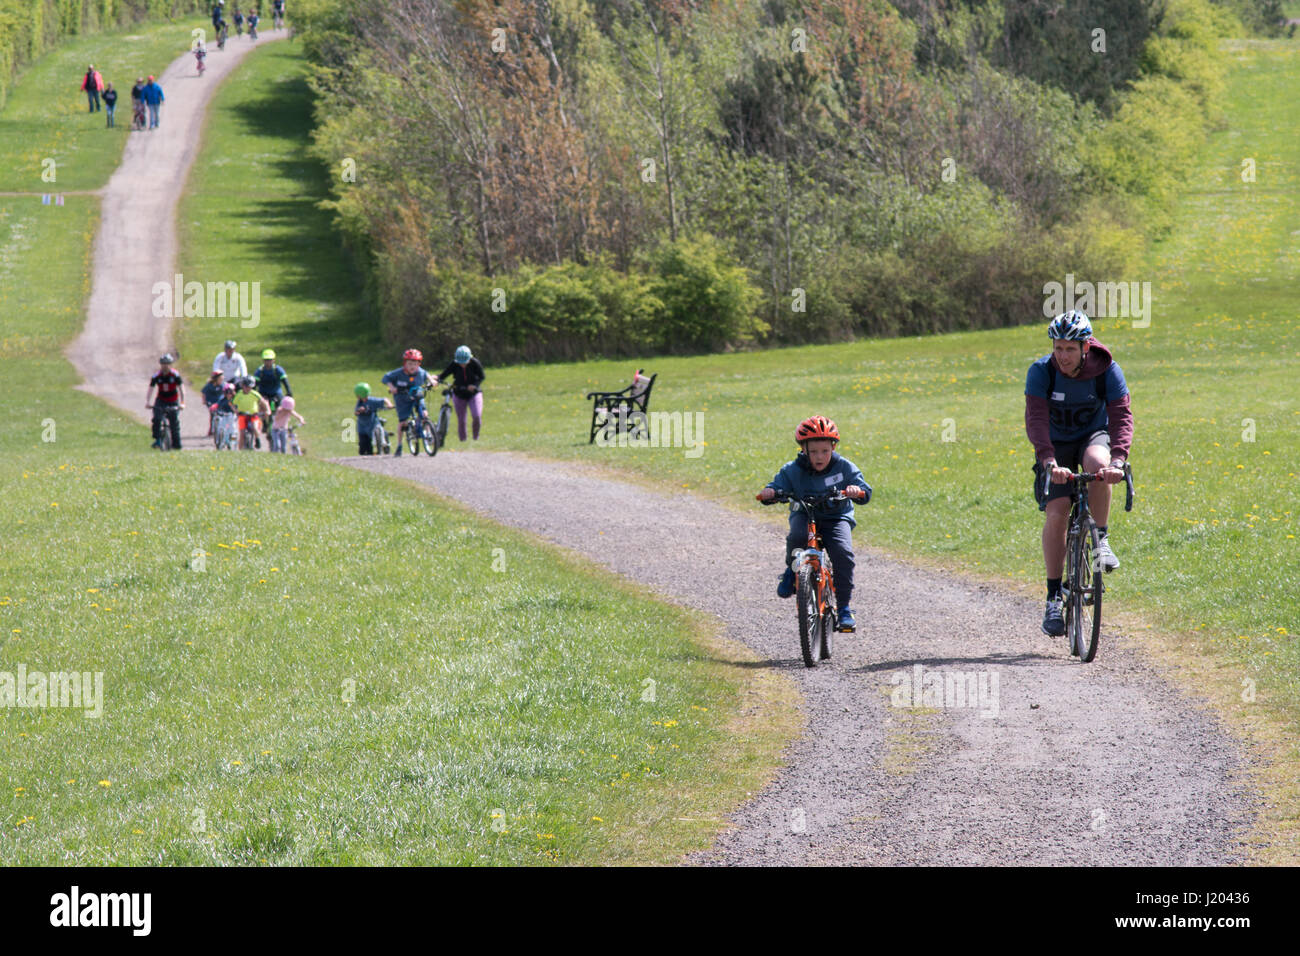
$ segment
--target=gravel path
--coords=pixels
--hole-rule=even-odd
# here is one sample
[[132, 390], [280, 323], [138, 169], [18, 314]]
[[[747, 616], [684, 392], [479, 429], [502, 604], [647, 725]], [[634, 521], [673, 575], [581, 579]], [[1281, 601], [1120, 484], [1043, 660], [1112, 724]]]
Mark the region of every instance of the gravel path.
[[[499, 453], [450, 451], [433, 459], [349, 458], [338, 461], [370, 471], [416, 480], [499, 521], [532, 531], [723, 621], [727, 633], [797, 680], [806, 702], [810, 731], [793, 745], [775, 782], [731, 816], [735, 826], [690, 861], [701, 864], [867, 864], [1216, 865], [1243, 861], [1243, 836], [1260, 798], [1236, 782], [1246, 763], [1220, 722], [1137, 661], [1125, 636], [1105, 632], [1096, 661], [1084, 666], [1067, 658], [1063, 642], [1040, 634], [1042, 604], [897, 562], [864, 545], [871, 505], [855, 536], [858, 554], [857, 635], [837, 635], [834, 660], [810, 671], [801, 664], [793, 605], [774, 596], [783, 540], [781, 527], [730, 511], [694, 495], [653, 493], [587, 468]], [[919, 687], [933, 674], [986, 681], [983, 705], [909, 708], [903, 695], [919, 675]], [[526, 479], [531, 489], [525, 501], [496, 491]]]
[[[252, 42], [245, 37], [230, 37], [223, 52], [210, 43], [204, 76], [197, 76], [194, 57], [186, 52], [156, 77], [165, 95], [158, 129], [130, 132], [121, 164], [102, 191], [101, 222], [94, 249], [92, 289], [84, 328], [65, 353], [84, 378], [79, 387], [143, 421], [152, 421], [152, 412], [143, 406], [148, 380], [164, 351], [176, 352], [171, 319], [152, 316], [155, 282], [173, 283], [177, 267], [176, 210], [190, 167], [199, 149], [205, 111], [221, 80], [255, 47], [285, 37], [289, 31], [281, 31]], [[181, 413], [182, 447], [212, 447], [206, 436], [208, 421], [200, 392], [205, 379], [186, 383], [187, 406]], [[117, 120], [129, 127], [132, 118], [127, 86]], [[207, 369], [222, 344], [214, 341], [205, 359]], [[235, 281], [257, 277], [221, 277]]]

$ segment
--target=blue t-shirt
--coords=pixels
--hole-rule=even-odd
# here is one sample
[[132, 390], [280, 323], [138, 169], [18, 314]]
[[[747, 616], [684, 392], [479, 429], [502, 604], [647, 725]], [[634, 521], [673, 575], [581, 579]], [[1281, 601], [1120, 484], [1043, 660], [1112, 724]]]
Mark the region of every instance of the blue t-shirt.
[[1050, 354], [1037, 360], [1028, 371], [1025, 394], [1047, 399], [1050, 424], [1050, 438], [1054, 443], [1079, 441], [1108, 426], [1107, 403], [1118, 400], [1129, 392], [1119, 363], [1112, 362], [1100, 376], [1104, 398], [1098, 394], [1098, 378], [1074, 379], [1057, 370], [1051, 395], [1048, 394], [1050, 375], [1048, 364], [1051, 359]]
[[373, 397], [360, 399], [356, 405], [357, 417], [357, 430], [360, 435], [371, 435], [377, 423], [378, 412], [385, 407], [384, 399]]
[[[414, 373], [409, 374], [400, 367], [385, 374], [381, 380], [385, 384], [390, 384], [396, 387], [394, 401], [400, 412], [404, 410], [409, 410], [415, 401], [410, 390], [414, 388], [426, 388], [432, 384], [431, 375], [421, 367], [417, 367]], [[399, 417], [406, 418], [405, 414]]]

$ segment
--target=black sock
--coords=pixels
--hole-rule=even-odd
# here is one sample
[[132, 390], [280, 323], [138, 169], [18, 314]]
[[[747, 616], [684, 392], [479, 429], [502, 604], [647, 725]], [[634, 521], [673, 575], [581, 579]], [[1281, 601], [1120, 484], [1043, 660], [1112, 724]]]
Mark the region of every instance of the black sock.
[[1059, 596], [1061, 589], [1062, 578], [1047, 579], [1048, 594], [1047, 599], [1052, 600]]
[[1107, 526], [1098, 526], [1097, 529], [1100, 537], [1105, 537], [1107, 534]]

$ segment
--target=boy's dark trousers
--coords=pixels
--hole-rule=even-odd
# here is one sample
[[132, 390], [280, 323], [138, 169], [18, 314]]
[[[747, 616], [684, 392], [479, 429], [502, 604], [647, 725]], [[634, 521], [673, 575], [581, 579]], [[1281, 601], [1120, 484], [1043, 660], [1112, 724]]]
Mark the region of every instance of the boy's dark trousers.
[[162, 435], [162, 420], [165, 413], [172, 438], [172, 445], [174, 449], [181, 449], [181, 442], [179, 420], [179, 407], [177, 403], [167, 404], [155, 402], [153, 410], [153, 418], [152, 425], [153, 437], [156, 442], [161, 441]]
[[358, 433], [359, 449], [359, 455], [372, 455], [377, 454], [372, 445], [373, 432], [369, 433]]
[[[817, 518], [817, 527], [832, 564], [833, 578], [838, 607], [842, 608], [851, 606], [855, 563], [851, 534], [852, 530], [847, 520], [834, 518]], [[789, 517], [790, 530], [787, 537], [786, 566], [790, 566], [793, 550], [807, 547], [807, 516], [802, 512], [793, 512]]]

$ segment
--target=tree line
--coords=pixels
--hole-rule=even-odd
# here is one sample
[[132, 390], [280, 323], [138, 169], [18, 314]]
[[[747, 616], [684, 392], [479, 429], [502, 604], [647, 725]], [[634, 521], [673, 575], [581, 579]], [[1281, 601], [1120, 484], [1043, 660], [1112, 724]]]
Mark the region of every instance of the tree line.
[[335, 171], [332, 205], [342, 234], [366, 267], [369, 297], [387, 340], [416, 339], [444, 349], [472, 339], [501, 361], [680, 351], [988, 327], [1038, 320], [1044, 284], [1068, 274], [1127, 279], [1146, 243], [1167, 231], [1175, 193], [1205, 135], [1218, 123], [1224, 67], [1219, 38], [1280, 29], [1278, 0], [751, 0], [338, 0], [302, 0], [295, 8], [318, 96], [314, 153]]

